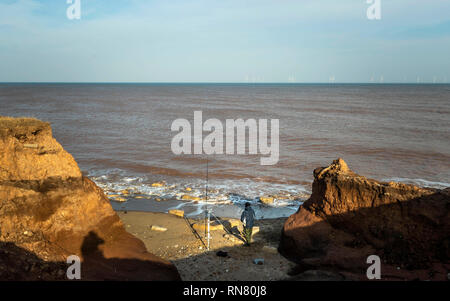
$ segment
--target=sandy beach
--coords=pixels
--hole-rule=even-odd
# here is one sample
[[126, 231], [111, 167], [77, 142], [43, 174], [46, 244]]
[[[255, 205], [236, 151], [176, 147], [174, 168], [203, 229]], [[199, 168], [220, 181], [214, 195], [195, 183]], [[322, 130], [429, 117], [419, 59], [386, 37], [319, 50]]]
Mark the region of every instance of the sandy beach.
[[[144, 242], [149, 252], [168, 260], [176, 266], [183, 280], [188, 281], [207, 280], [242, 281], [246, 280], [255, 281], [282, 280], [288, 278], [288, 272], [296, 265], [277, 253], [277, 249], [281, 235], [281, 231], [285, 218], [260, 220], [256, 221], [255, 227], [259, 227], [260, 231], [253, 235], [253, 244], [249, 247], [244, 246], [238, 235], [234, 235], [222, 229], [211, 231], [212, 235], [210, 251], [208, 251], [202, 241], [195, 236], [189, 224], [200, 223], [205, 221], [181, 218], [170, 214], [145, 212], [117, 212], [123, 222], [127, 231], [139, 238]], [[157, 226], [168, 229], [164, 232], [152, 230], [152, 226]], [[228, 257], [217, 256], [218, 251], [228, 252]], [[264, 259], [264, 264], [258, 265], [254, 263], [254, 259]], [[224, 225], [228, 228], [230, 219], [223, 219]], [[204, 233], [199, 233], [205, 243]], [[242, 224], [238, 227], [242, 231]], [[237, 233], [235, 227], [233, 232]]]

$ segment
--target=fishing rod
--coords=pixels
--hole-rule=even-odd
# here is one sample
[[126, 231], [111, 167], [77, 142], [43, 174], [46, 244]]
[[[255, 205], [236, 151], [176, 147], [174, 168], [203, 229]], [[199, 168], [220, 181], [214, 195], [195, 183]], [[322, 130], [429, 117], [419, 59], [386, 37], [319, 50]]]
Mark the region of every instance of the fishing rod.
[[207, 156], [206, 161], [206, 185], [205, 189], [206, 207], [206, 225], [205, 229], [207, 233], [206, 232], [207, 240], [207, 250], [210, 250], [210, 241], [211, 237], [210, 232], [210, 227], [211, 213], [208, 204], [208, 193], [209, 173], [209, 160]]

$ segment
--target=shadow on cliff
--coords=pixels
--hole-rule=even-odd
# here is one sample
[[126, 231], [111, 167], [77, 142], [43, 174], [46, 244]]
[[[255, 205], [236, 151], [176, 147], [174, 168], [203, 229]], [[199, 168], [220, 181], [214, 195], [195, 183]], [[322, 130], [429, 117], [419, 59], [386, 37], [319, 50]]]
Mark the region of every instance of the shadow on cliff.
[[42, 280], [47, 281], [64, 280], [66, 276], [67, 264], [64, 262], [53, 262], [45, 261], [41, 259], [33, 253], [27, 250], [17, 246], [13, 243], [7, 242], [0, 242], [0, 281], [33, 281]]
[[[155, 281], [176, 280], [174, 275], [178, 274], [175, 268], [171, 270], [167, 265], [159, 262], [129, 258], [105, 258], [100, 246], [105, 242], [94, 231], [90, 231], [84, 238], [81, 248], [81, 281]], [[9, 242], [0, 242], [0, 281], [35, 281], [39, 280], [50, 281], [59, 281], [68, 280], [66, 276], [67, 269], [72, 263], [68, 264], [63, 261], [46, 261], [39, 258], [36, 254]]]
[[327, 270], [339, 273], [349, 279], [360, 280], [367, 280], [366, 273], [370, 265], [366, 261], [369, 255], [378, 255], [381, 259], [381, 267], [382, 279], [393, 280], [447, 280], [447, 275], [450, 271], [450, 228], [449, 219], [450, 199], [448, 193], [438, 192], [431, 195], [405, 201], [374, 207], [360, 209], [341, 214], [329, 215], [322, 214], [318, 208], [309, 208], [306, 202], [295, 215], [299, 215], [298, 220], [292, 219], [294, 225], [287, 231], [283, 228], [279, 250], [282, 255], [298, 264], [296, 268], [291, 271], [291, 276], [302, 275], [305, 271], [316, 270]]
[[[171, 280], [175, 280], [173, 274], [175, 273], [166, 273], [169, 268], [166, 264], [152, 261], [128, 258], [105, 258], [101, 247], [104, 243], [104, 240], [97, 235], [94, 231], [91, 231], [84, 239], [81, 249], [83, 259], [82, 268], [83, 279], [90, 280], [129, 280], [133, 281], [142, 280], [158, 281]], [[174, 267], [173, 272], [177, 272]]]

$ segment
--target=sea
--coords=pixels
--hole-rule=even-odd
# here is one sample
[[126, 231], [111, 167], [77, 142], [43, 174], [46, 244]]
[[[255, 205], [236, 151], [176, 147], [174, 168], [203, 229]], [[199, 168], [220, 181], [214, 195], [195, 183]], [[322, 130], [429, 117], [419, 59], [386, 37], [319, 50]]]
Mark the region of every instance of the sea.
[[[395, 181], [436, 188], [450, 187], [450, 84], [286, 84], [142, 83], [93, 84], [35, 83], [0, 84], [0, 116], [34, 117], [51, 123], [54, 137], [73, 155], [84, 174], [96, 182], [108, 194], [114, 210], [165, 212], [171, 209], [183, 209], [188, 217], [200, 217], [209, 209], [216, 216], [239, 217], [245, 202], [253, 204], [258, 218], [289, 217], [310, 196], [314, 168], [327, 166], [338, 158], [343, 158], [352, 170], [359, 174], [382, 181]], [[175, 154], [172, 150], [172, 141], [179, 131], [171, 131], [174, 120], [185, 119], [194, 127], [194, 111], [201, 111], [203, 120], [216, 119], [225, 125], [227, 119], [255, 120], [255, 122], [279, 120], [278, 161], [276, 165], [261, 165], [262, 154], [242, 154]], [[268, 127], [269, 142], [276, 142]], [[266, 197], [271, 202], [262, 204], [260, 197]], [[210, 133], [203, 132], [203, 139]]]

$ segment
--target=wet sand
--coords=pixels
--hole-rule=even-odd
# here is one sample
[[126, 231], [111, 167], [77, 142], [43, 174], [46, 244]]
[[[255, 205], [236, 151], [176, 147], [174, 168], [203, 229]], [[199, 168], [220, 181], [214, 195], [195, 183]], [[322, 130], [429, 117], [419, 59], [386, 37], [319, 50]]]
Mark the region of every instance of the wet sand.
[[[281, 235], [281, 231], [285, 218], [257, 220], [254, 227], [259, 227], [260, 231], [254, 234], [251, 247], [244, 246], [235, 226], [232, 233], [222, 229], [211, 231], [211, 240], [210, 251], [206, 250], [205, 231], [197, 231], [202, 240], [195, 236], [192, 229], [189, 225], [198, 222], [203, 223], [204, 221], [183, 218], [164, 213], [142, 212], [117, 212], [125, 225], [127, 231], [141, 239], [145, 244], [149, 252], [168, 260], [175, 264], [183, 280], [188, 281], [206, 280], [241, 281], [257, 281], [280, 280], [289, 278], [287, 273], [296, 265], [277, 253], [277, 249]], [[158, 226], [168, 229], [164, 232], [152, 230], [152, 226]], [[220, 250], [228, 253], [228, 257], [222, 257], [215, 255]], [[264, 265], [258, 265], [254, 263], [254, 259], [264, 259]], [[229, 231], [230, 219], [221, 220]], [[242, 224], [237, 227], [242, 232]]]

